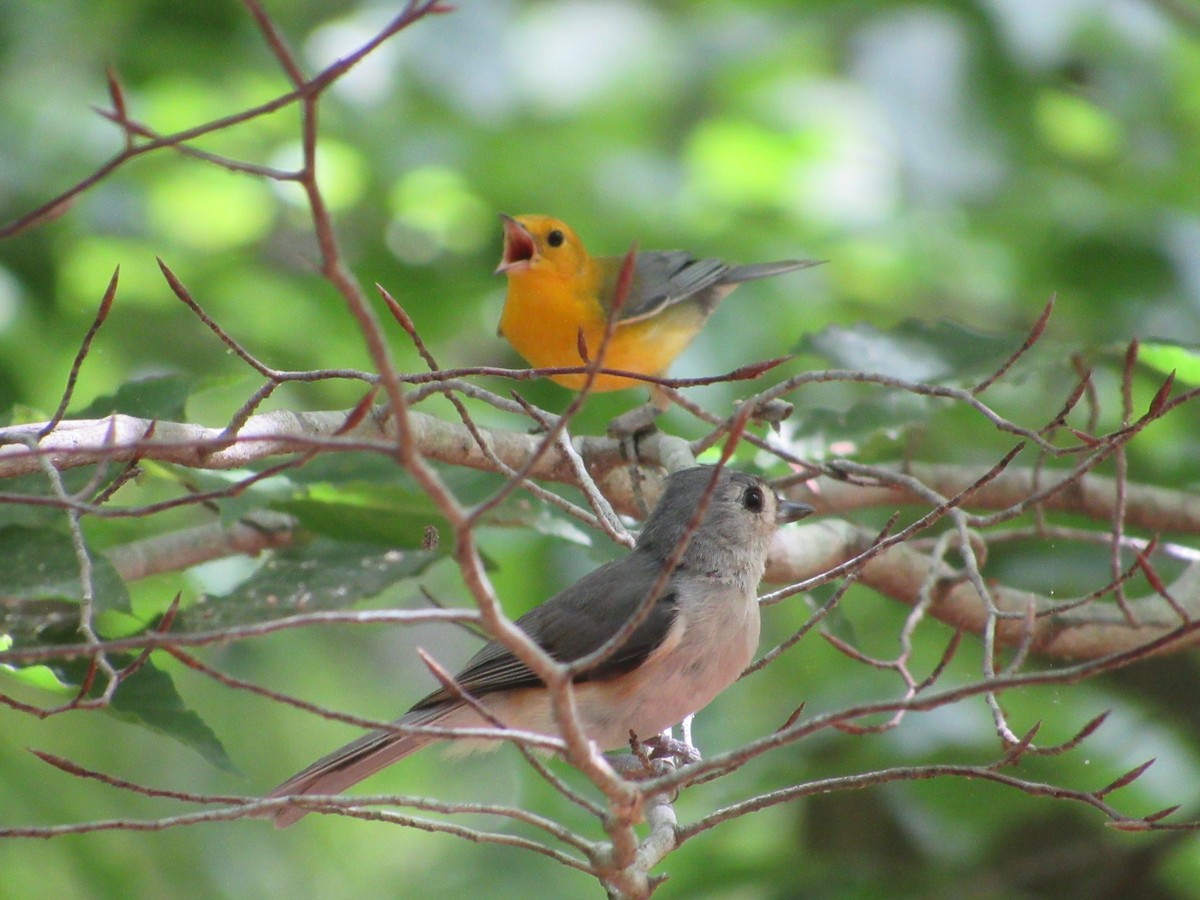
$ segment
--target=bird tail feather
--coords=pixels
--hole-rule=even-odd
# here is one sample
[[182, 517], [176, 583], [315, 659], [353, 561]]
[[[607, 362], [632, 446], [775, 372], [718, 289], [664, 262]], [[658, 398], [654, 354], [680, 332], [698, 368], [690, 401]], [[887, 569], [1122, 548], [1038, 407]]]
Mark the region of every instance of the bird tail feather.
[[774, 262], [735, 266], [729, 269], [721, 278], [723, 284], [737, 283], [764, 278], [823, 264], [826, 260], [787, 260]]
[[[380, 770], [420, 749], [437, 738], [429, 735], [400, 733], [394, 731], [381, 730], [369, 733], [316, 761], [281, 784], [268, 794], [267, 798], [314, 794], [327, 795], [338, 794]], [[436, 724], [446, 711], [438, 708], [408, 714], [397, 721], [395, 725], [424, 726]], [[276, 827], [283, 828], [296, 822], [310, 811], [300, 806], [286, 806], [272, 813]]]

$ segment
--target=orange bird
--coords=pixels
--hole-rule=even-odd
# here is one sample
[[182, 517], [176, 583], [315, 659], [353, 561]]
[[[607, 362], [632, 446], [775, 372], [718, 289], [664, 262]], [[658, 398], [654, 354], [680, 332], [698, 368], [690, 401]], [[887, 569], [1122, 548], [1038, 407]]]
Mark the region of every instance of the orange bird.
[[[502, 216], [504, 235], [503, 257], [496, 271], [507, 275], [508, 291], [497, 331], [536, 369], [584, 366], [579, 347], [580, 332], [590, 357], [599, 351], [626, 257], [590, 255], [579, 237], [565, 222], [545, 215]], [[674, 359], [692, 342], [718, 304], [740, 283], [817, 265], [817, 260], [791, 260], [734, 267], [716, 258], [698, 259], [686, 251], [640, 251], [635, 257], [631, 282], [603, 360], [603, 368], [662, 377]], [[592, 385], [592, 391], [613, 391], [646, 383], [621, 375], [599, 374]], [[583, 374], [550, 375], [554, 382], [577, 391], [584, 385]], [[651, 387], [652, 406], [660, 413], [669, 401]]]

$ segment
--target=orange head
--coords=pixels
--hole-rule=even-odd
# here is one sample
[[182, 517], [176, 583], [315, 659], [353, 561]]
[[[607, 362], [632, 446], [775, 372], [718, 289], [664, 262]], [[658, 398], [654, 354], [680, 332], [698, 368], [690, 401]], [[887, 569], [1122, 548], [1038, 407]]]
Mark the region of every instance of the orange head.
[[569, 278], [579, 277], [587, 271], [590, 258], [581, 240], [565, 222], [548, 216], [533, 214], [513, 217], [501, 214], [504, 231], [504, 245], [502, 259], [496, 270], [496, 274], [503, 273], [510, 277], [531, 274]]
[[[534, 368], [579, 367], [602, 345], [617, 279], [624, 260], [620, 257], [591, 258], [577, 234], [563, 221], [544, 215], [501, 216], [504, 232], [504, 251], [496, 272], [507, 276], [508, 288], [498, 330]], [[619, 322], [605, 353], [604, 367], [653, 375], [661, 374], [694, 336], [706, 317], [695, 304], [679, 303], [641, 322]], [[638, 380], [616, 375], [601, 374], [592, 383], [592, 391], [607, 391], [637, 386]], [[580, 374], [550, 375], [555, 382], [578, 391], [586, 379]], [[580, 353], [581, 336], [588, 353]]]

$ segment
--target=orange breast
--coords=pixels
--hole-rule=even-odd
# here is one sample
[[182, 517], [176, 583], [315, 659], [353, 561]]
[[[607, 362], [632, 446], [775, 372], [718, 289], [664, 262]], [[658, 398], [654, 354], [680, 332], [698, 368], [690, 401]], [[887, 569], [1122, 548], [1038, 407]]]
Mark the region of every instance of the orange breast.
[[[508, 291], [498, 330], [534, 368], [576, 367], [586, 364], [579, 354], [578, 335], [582, 328], [588, 356], [593, 358], [599, 351], [605, 328], [604, 309], [584, 285], [572, 284], [552, 272], [527, 271], [510, 274]], [[617, 326], [605, 354], [604, 367], [651, 375], [662, 375], [677, 355], [691, 342], [703, 324], [705, 316], [695, 305], [684, 301], [647, 320]], [[599, 375], [593, 385], [593, 390], [604, 392], [638, 386], [641, 382], [620, 376]], [[572, 389], [580, 389], [586, 379], [582, 374], [550, 376], [555, 382]]]

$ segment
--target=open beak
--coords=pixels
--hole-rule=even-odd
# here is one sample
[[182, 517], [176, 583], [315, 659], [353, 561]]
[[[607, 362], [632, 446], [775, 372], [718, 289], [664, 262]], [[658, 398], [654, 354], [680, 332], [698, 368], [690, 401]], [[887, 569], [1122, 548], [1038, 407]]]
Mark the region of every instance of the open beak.
[[535, 244], [532, 236], [526, 227], [509, 215], [500, 214], [504, 232], [504, 244], [502, 258], [494, 274], [506, 273], [529, 265], [535, 254]]

